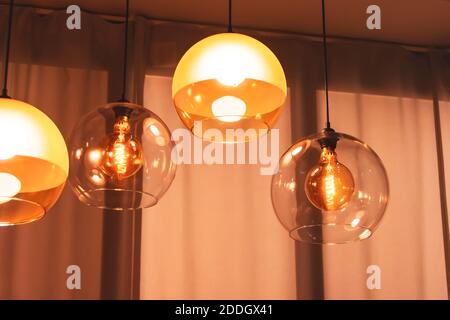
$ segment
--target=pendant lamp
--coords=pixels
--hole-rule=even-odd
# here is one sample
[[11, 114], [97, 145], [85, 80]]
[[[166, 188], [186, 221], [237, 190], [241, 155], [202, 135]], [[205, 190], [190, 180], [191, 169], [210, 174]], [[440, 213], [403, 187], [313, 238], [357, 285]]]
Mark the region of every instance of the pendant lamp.
[[32, 222], [42, 218], [58, 199], [64, 187], [68, 172], [68, 153], [64, 139], [59, 130], [49, 117], [33, 106], [24, 102], [10, 98], [7, 91], [9, 55], [14, 1], [10, 0], [7, 35], [4, 58], [4, 75], [3, 88], [0, 100], [0, 226], [9, 226]]
[[326, 128], [322, 131], [300, 140], [290, 147], [283, 155], [280, 160], [278, 173], [273, 176], [271, 188], [272, 203], [277, 216], [292, 238], [298, 241], [319, 244], [332, 244], [347, 243], [369, 238], [374, 232], [382, 218], [388, 202], [389, 194], [389, 187], [387, 174], [382, 162], [375, 152], [364, 142], [346, 134], [337, 132], [331, 128], [329, 118], [327, 48], [325, 18], [325, 4], [322, 0], [322, 19], [325, 75], [326, 113], [327, 117]]
[[[215, 129], [220, 131], [223, 140], [217, 141], [219, 135], [214, 135], [216, 142], [230, 142], [254, 139], [268, 132], [279, 116], [286, 98], [287, 89], [285, 76], [282, 66], [272, 51], [262, 43], [251, 37], [241, 34], [232, 32], [231, 14], [233, 1], [229, 0], [229, 17], [228, 32], [210, 36], [194, 44], [184, 55], [178, 64], [174, 74], [172, 88], [172, 97], [178, 114], [184, 125], [196, 135], [203, 138], [207, 129]], [[231, 134], [226, 135], [228, 129], [234, 130], [241, 129], [246, 132], [245, 137]]]
[[126, 14], [124, 44], [123, 79], [122, 95], [120, 100], [100, 107], [84, 116], [73, 130], [70, 141], [70, 164], [71, 168], [69, 180], [73, 190], [81, 202], [97, 208], [120, 211], [133, 210], [150, 207], [156, 204], [169, 187], [174, 178], [176, 169], [175, 163], [171, 161], [171, 153], [174, 146], [169, 129], [157, 115], [143, 107], [126, 100], [126, 88], [128, 37], [129, 13], [129, 1], [126, 0]]

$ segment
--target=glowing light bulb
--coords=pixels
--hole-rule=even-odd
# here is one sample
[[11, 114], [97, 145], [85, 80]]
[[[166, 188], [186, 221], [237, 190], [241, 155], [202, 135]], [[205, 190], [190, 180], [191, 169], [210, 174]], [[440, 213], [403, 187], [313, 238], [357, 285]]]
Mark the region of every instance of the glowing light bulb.
[[0, 205], [9, 201], [16, 195], [20, 192], [21, 188], [21, 183], [19, 179], [18, 178], [11, 174], [2, 172], [1, 174], [0, 172]]
[[13, 150], [13, 148], [9, 148], [3, 146], [3, 144], [1, 149], [0, 147], [0, 160], [7, 160], [15, 156], [15, 153], [11, 150]]
[[[206, 52], [204, 57], [206, 64], [213, 64], [212, 68], [210, 72], [214, 73], [218, 82], [225, 86], [232, 87], [237, 87], [245, 81], [246, 77], [249, 73], [249, 71], [255, 64], [253, 52], [244, 46], [234, 43], [224, 43], [212, 49], [207, 54]], [[204, 66], [207, 68], [210, 66]]]
[[217, 77], [217, 81], [221, 83], [223, 85], [233, 87], [237, 87], [246, 79], [244, 74], [238, 70], [226, 70], [226, 69]]
[[310, 169], [306, 177], [305, 184], [305, 192], [310, 202], [319, 209], [327, 211], [332, 211], [341, 209], [346, 207], [350, 200], [354, 191], [354, 179], [349, 169], [337, 160], [337, 155], [334, 148], [327, 147], [323, 147], [320, 157], [319, 163]]
[[213, 115], [219, 120], [223, 122], [235, 122], [240, 120], [246, 111], [246, 105], [244, 101], [236, 97], [232, 96], [222, 96], [214, 101], [211, 106]]
[[119, 180], [127, 178], [135, 174], [142, 166], [143, 161], [142, 148], [138, 141], [134, 140], [130, 132], [130, 125], [127, 116], [118, 116], [114, 125], [114, 132], [106, 138], [103, 149], [104, 149], [101, 167], [104, 172], [108, 175], [116, 178]]

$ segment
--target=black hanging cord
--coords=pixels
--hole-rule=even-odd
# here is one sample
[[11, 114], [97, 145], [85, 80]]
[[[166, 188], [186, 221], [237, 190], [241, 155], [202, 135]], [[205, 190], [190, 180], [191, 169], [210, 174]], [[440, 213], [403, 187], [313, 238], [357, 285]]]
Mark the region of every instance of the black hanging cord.
[[10, 41], [11, 39], [12, 22], [13, 10], [14, 0], [10, 0], [9, 4], [9, 8], [8, 25], [6, 42], [4, 54], [4, 70], [3, 87], [2, 91], [1, 98], [10, 98], [7, 93], [8, 72], [9, 62]]
[[228, 3], [228, 32], [233, 32], [232, 27], [232, 0], [229, 0]]
[[322, 26], [323, 36], [323, 40], [324, 68], [325, 85], [326, 105], [326, 129], [331, 129], [330, 123], [329, 110], [329, 106], [328, 85], [328, 62], [327, 41], [326, 25], [325, 4], [325, 0], [322, 0]]
[[123, 65], [123, 70], [122, 89], [121, 102], [129, 102], [126, 98], [127, 82], [127, 70], [128, 62], [127, 64], [128, 54], [128, 39], [129, 17], [129, 0], [126, 0], [126, 4], [125, 25], [124, 44]]

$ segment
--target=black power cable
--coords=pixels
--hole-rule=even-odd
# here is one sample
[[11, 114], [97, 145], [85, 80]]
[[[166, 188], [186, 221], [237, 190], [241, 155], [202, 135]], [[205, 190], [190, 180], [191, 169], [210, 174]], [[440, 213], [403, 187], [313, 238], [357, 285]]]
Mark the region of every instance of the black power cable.
[[128, 56], [128, 40], [129, 18], [129, 0], [126, 0], [126, 12], [125, 25], [124, 44], [123, 65], [122, 89], [121, 102], [129, 102], [126, 98], [127, 84], [127, 78]]
[[232, 27], [232, 0], [229, 0], [228, 3], [228, 32], [233, 32]]
[[3, 87], [2, 91], [1, 98], [10, 98], [7, 91], [8, 75], [9, 61], [10, 43], [11, 39], [12, 21], [14, 1], [15, 0], [10, 0], [9, 4], [9, 8], [8, 25], [6, 42], [4, 54], [4, 70]]
[[325, 85], [326, 105], [326, 127], [327, 129], [331, 129], [330, 123], [329, 110], [329, 105], [328, 84], [328, 59], [327, 40], [325, 10], [325, 0], [322, 0], [322, 26], [323, 36], [323, 40], [324, 68]]

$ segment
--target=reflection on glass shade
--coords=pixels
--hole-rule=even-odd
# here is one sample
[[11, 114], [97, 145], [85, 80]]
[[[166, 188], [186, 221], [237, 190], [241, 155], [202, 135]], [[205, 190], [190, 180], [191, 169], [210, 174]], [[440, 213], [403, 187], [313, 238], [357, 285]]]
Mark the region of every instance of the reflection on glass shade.
[[[366, 239], [372, 235], [382, 218], [388, 202], [389, 193], [388, 178], [384, 167], [380, 159], [374, 151], [366, 144], [355, 138], [345, 134], [333, 132], [322, 132], [300, 140], [289, 148], [280, 159], [279, 170], [273, 177], [271, 190], [273, 207], [282, 225], [286, 228], [293, 239], [307, 243], [326, 244], [346, 243]], [[324, 148], [323, 141], [331, 137], [336, 141], [336, 148]]]
[[12, 99], [0, 98], [0, 226], [4, 226], [28, 223], [42, 218], [58, 199], [63, 189], [68, 173], [68, 154], [64, 139], [55, 124], [41, 111], [26, 103]]
[[[183, 122], [193, 133], [202, 137], [205, 130], [212, 128], [220, 130], [225, 138], [225, 129], [253, 129], [257, 132], [253, 138], [266, 133], [273, 126], [281, 111], [285, 101], [287, 89], [285, 76], [281, 64], [271, 50], [255, 39], [238, 33], [223, 33], [208, 37], [198, 42], [187, 51], [180, 61], [175, 71], [172, 88], [172, 95], [177, 112]], [[197, 123], [201, 123], [202, 131], [197, 131], [194, 127]]]
[[174, 146], [169, 130], [159, 117], [147, 109], [134, 104], [121, 102], [108, 104], [99, 108], [83, 117], [73, 132], [70, 141], [70, 162], [71, 168], [69, 181], [75, 193], [81, 201], [88, 205], [111, 210], [123, 211], [150, 207], [156, 204], [168, 189], [175, 176], [176, 167], [171, 158], [171, 153]]

